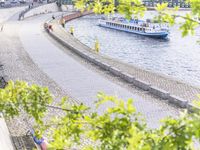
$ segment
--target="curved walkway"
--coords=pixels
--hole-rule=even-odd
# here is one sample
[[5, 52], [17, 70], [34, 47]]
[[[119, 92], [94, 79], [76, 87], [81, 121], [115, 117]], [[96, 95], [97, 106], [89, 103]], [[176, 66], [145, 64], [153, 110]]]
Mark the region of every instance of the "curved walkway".
[[[193, 100], [197, 98], [197, 94], [199, 94], [200, 92], [200, 87], [194, 86], [179, 80], [166, 75], [161, 74], [150, 71], [148, 71], [135, 65], [131, 64], [125, 63], [119, 60], [105, 55], [100, 53], [96, 53], [90, 48], [82, 43], [75, 37], [75, 38], [68, 33], [65, 32], [63, 28], [61, 28], [61, 27], [57, 21], [51, 21], [50, 23], [54, 26], [54, 30], [55, 30], [52, 34], [61, 39], [68, 42], [67, 43], [68, 45], [76, 49], [81, 53], [85, 53], [94, 58], [98, 58], [99, 61], [104, 63], [110, 66], [113, 66], [119, 70], [120, 72], [128, 74], [137, 79], [141, 80], [145, 82], [151, 86], [156, 87], [159, 89], [163, 90], [167, 93], [168, 93], [172, 96], [177, 98], [181, 101], [192, 103]], [[77, 15], [73, 15], [69, 16], [66, 16], [65, 19], [67, 21], [73, 19]], [[168, 99], [170, 102], [169, 98]]]
[[[1, 42], [2, 39], [5, 38], [4, 35], [4, 30], [7, 28], [6, 23], [9, 18], [12, 18], [17, 15], [13, 15], [23, 10], [25, 8], [23, 7], [14, 7], [16, 8], [0, 9], [0, 38], [0, 54], [2, 53], [4, 47]], [[0, 149], [3, 150], [14, 150], [14, 148], [11, 139], [9, 131], [6, 123], [3, 117], [0, 112]], [[3, 59], [2, 61], [3, 57], [1, 54], [0, 57], [0, 65], [2, 65]], [[1, 29], [2, 27], [2, 31]]]
[[[47, 86], [54, 95], [55, 95], [56, 99], [66, 95], [70, 97], [70, 103], [72, 99], [67, 92], [63, 90], [41, 70], [38, 67], [31, 59], [28, 54], [24, 49], [22, 44], [19, 38], [19, 30], [22, 22], [17, 21], [19, 13], [13, 12], [12, 15], [8, 14], [10, 17], [8, 21], [4, 20], [4, 30], [0, 34], [1, 38], [0, 39], [0, 61], [3, 66], [5, 75], [7, 75], [9, 79], [14, 80], [23, 80], [29, 83], [34, 83], [43, 86]], [[0, 150], [9, 150], [14, 149], [11, 141], [10, 137], [12, 137], [14, 145], [16, 149], [34, 148], [34, 142], [31, 143], [29, 138], [25, 137], [24, 136], [29, 128], [30, 129], [31, 124], [27, 124], [27, 122], [23, 120], [27, 117], [23, 115], [10, 120], [6, 120], [7, 125], [10, 132], [11, 133], [7, 132], [7, 128], [3, 119], [0, 119]], [[31, 118], [28, 122], [32, 122]]]
[[[80, 101], [89, 106], [93, 107], [93, 103], [96, 99], [96, 94], [100, 91], [107, 93], [105, 94], [115, 95], [122, 99], [133, 98], [135, 101], [135, 105], [138, 111], [144, 114], [150, 127], [158, 127], [160, 119], [167, 116], [178, 116], [179, 109], [173, 107], [163, 102], [158, 99], [136, 89], [130, 91], [126, 89], [95, 72], [94, 72], [83, 65], [78, 61], [74, 60], [71, 56], [65, 53], [45, 37], [42, 29], [43, 23], [51, 15], [42, 15], [44, 16], [39, 16], [23, 21], [20, 32], [20, 38], [22, 42], [24, 48], [29, 54], [29, 55], [33, 60], [44, 72], [64, 89], [68, 91], [72, 96], [76, 98]], [[104, 110], [107, 106], [103, 106], [100, 111], [100, 112]]]

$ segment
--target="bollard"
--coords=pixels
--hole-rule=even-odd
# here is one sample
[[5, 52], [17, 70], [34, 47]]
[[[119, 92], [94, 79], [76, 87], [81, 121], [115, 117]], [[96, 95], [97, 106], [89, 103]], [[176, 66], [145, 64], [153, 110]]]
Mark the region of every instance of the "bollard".
[[95, 51], [98, 52], [99, 52], [100, 46], [98, 39], [96, 39], [95, 42]]
[[74, 35], [74, 28], [72, 27], [70, 27], [70, 34], [73, 35]]

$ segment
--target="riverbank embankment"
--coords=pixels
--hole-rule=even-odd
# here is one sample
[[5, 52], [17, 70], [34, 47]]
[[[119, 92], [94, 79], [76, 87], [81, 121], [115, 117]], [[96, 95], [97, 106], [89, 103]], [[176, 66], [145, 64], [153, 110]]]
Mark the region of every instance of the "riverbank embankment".
[[[59, 25], [59, 21], [54, 21], [50, 23], [53, 25], [54, 30], [51, 35], [52, 35], [64, 45], [71, 49], [79, 55], [84, 58], [88, 59], [89, 61], [98, 65], [105, 70], [112, 72], [115, 76], [119, 76], [135, 86], [143, 89], [149, 91], [149, 93], [162, 98], [172, 103], [174, 103], [182, 107], [190, 107], [190, 103], [195, 99], [197, 94], [200, 93], [200, 89], [191, 85], [186, 84], [168, 77], [159, 74], [144, 70], [132, 65], [121, 62], [117, 60], [95, 52], [94, 50], [88, 47], [79, 41], [67, 32]], [[64, 17], [65, 21], [71, 20], [81, 16], [81, 13], [77, 13], [72, 15], [68, 15]]]

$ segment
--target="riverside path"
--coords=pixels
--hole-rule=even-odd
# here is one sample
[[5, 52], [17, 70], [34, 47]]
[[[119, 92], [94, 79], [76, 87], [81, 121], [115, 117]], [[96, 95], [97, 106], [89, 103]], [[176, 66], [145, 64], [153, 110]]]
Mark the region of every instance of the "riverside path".
[[[14, 148], [11, 139], [9, 131], [7, 127], [7, 125], [4, 118], [3, 117], [1, 113], [0, 114], [0, 150], [14, 150]], [[6, 23], [9, 18], [15, 18], [13, 17], [18, 16], [18, 12], [22, 11], [25, 8], [23, 7], [15, 7], [17, 8], [1, 9], [0, 10], [0, 30], [1, 28], [0, 35], [0, 39], [4, 38], [3, 34], [4, 30], [3, 28], [7, 29]], [[1, 39], [0, 41], [0, 54], [1, 54], [2, 50], [2, 48], [6, 48], [2, 46]], [[2, 65], [2, 61], [3, 57], [4, 56], [0, 55], [0, 61], [0, 65]], [[1, 72], [3, 70], [0, 70], [0, 74]], [[1, 73], [0, 75], [2, 75]]]
[[[32, 59], [34, 63], [62, 88], [70, 93], [71, 96], [77, 99], [90, 107], [94, 108], [94, 102], [96, 98], [97, 93], [101, 91], [105, 93], [110, 95], [114, 95], [125, 100], [132, 97], [135, 101], [135, 105], [138, 111], [142, 113], [145, 117], [147, 121], [148, 127], [158, 127], [160, 119], [164, 117], [171, 116], [178, 116], [180, 110], [148, 94], [137, 89], [132, 89], [130, 90], [122, 86], [89, 68], [82, 64], [81, 61], [82, 60], [78, 61], [72, 57], [69, 53], [65, 53], [68, 49], [63, 50], [59, 44], [52, 41], [44, 32], [42, 28], [45, 21], [53, 15], [51, 14], [44, 14], [46, 15], [37, 16], [26, 19], [20, 23], [19, 37], [22, 43], [22, 45]], [[106, 106], [102, 106], [100, 112], [105, 110]]]

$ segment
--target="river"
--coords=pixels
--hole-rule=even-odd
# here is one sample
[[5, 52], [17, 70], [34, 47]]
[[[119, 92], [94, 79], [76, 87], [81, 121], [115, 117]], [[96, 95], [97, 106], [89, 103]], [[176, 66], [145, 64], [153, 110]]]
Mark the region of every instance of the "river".
[[[200, 87], [200, 46], [197, 42], [200, 38], [200, 30], [198, 27], [196, 34], [193, 36], [182, 37], [179, 29], [178, 31], [179, 26], [178, 24], [170, 28], [170, 34], [167, 39], [154, 39], [138, 35], [115, 30], [101, 27], [97, 26], [97, 22], [100, 16], [96, 15], [91, 15], [76, 19], [71, 21], [66, 24], [66, 30], [73, 26], [75, 31], [74, 36], [87, 46], [94, 48], [94, 44], [96, 37], [100, 43], [100, 53], [115, 58], [119, 59], [119, 60], [150, 71], [165, 75], [190, 84]], [[151, 18], [155, 13], [154, 11], [145, 13], [145, 18]], [[187, 12], [179, 12], [183, 14]], [[183, 20], [179, 20], [180, 23]]]

